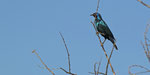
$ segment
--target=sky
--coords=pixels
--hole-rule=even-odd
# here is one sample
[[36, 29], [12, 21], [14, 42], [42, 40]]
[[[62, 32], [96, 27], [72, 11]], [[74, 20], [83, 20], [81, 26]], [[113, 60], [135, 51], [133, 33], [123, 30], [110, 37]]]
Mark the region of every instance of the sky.
[[[97, 0], [0, 0], [0, 60], [1, 58], [0, 67], [0, 75], [51, 75], [44, 67], [34, 53], [32, 55], [32, 50], [36, 50], [39, 54], [47, 66], [52, 69], [56, 75], [65, 75], [67, 74], [57, 68], [63, 67], [68, 70], [68, 66], [67, 53], [62, 40], [59, 34], [60, 31], [64, 37], [70, 53], [71, 63], [71, 71], [79, 75], [91, 75], [87, 72], [93, 72], [94, 63], [101, 60], [101, 64], [100, 71], [105, 73], [105, 68], [107, 61], [102, 49], [99, 45], [99, 42], [94, 29], [90, 21], [95, 19], [89, 15], [96, 11], [97, 4]], [[150, 69], [149, 67], [150, 63], [148, 61], [146, 57], [143, 49], [140, 42], [143, 41], [145, 28], [147, 24], [150, 19], [150, 9], [144, 6], [135, 0], [100, 0], [100, 4], [98, 12], [100, 13], [107, 24], [113, 33], [117, 41], [116, 43], [118, 47], [118, 51], [115, 50], [112, 55], [111, 62], [117, 75], [128, 75], [128, 67], [134, 64], [142, 65]], [[112, 46], [111, 42], [107, 40], [104, 45], [105, 48], [109, 55], [111, 50]], [[150, 4], [150, 1], [142, 0], [147, 3]], [[112, 74], [111, 69], [109, 69], [109, 74]], [[150, 73], [146, 73], [145, 75], [149, 75]], [[136, 69], [132, 71], [136, 71]]]

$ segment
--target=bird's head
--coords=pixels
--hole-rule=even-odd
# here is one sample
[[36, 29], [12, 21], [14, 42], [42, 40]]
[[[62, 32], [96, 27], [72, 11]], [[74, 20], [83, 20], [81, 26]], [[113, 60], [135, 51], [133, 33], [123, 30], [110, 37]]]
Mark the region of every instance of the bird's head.
[[101, 20], [102, 18], [100, 14], [96, 12], [92, 14], [89, 16], [93, 16], [96, 20], [97, 19]]

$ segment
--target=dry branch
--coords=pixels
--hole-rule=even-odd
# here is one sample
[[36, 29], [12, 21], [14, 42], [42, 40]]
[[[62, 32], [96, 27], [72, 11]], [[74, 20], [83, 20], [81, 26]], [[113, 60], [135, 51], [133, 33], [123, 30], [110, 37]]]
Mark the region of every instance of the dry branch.
[[[129, 65], [128, 71], [130, 75], [135, 75], [145, 73], [150, 72], [150, 70], [140, 65], [131, 65], [130, 67]], [[134, 68], [132, 67], [144, 69], [145, 71], [133, 73], [131, 72], [131, 68]]]
[[145, 53], [150, 63], [150, 48], [148, 47], [150, 47], [148, 43], [149, 40], [147, 36], [148, 30], [149, 32], [150, 25], [148, 24], [145, 30], [144, 35], [144, 42], [145, 40], [144, 45], [142, 41], [141, 43], [142, 45]]
[[34, 49], [32, 52], [33, 53], [38, 57], [41, 62], [49, 72], [53, 75], [55, 75], [53, 71], [49, 68], [48, 67], [43, 61], [39, 55]]
[[[135, 75], [145, 73], [150, 72], [150, 70], [147, 68], [140, 65], [131, 65], [130, 67], [129, 65], [128, 71], [130, 75]], [[148, 43], [149, 39], [148, 41], [147, 35], [150, 25], [147, 25], [147, 26], [144, 33], [144, 44], [142, 41], [141, 43], [143, 47], [145, 53], [150, 63], [150, 51]], [[132, 67], [144, 69], [145, 71], [133, 73], [131, 72], [131, 68], [134, 68]]]
[[[100, 67], [101, 63], [101, 61], [98, 63], [95, 63], [94, 66], [94, 74], [93, 72], [89, 72], [90, 74], [99, 75], [99, 74], [106, 75], [105, 73], [99, 72]], [[98, 64], [98, 68], [96, 68], [97, 64]]]
[[[105, 75], [105, 73], [99, 72], [98, 73], [98, 74]], [[96, 73], [90, 72], [88, 73], [93, 74], [94, 74]]]
[[97, 75], [99, 74], [100, 64], [101, 66], [101, 60], [98, 64]]
[[149, 8], [150, 8], [150, 5], [147, 4], [140, 0], [136, 0], [145, 6]]
[[68, 58], [69, 71], [64, 70], [66, 69], [60, 68], [60, 69], [64, 71], [66, 73], [72, 75], [77, 75], [72, 73], [71, 72], [71, 67], [70, 60], [70, 56], [69, 51], [65, 42], [65, 40], [62, 34], [59, 32], [65, 46], [67, 52]]
[[113, 47], [109, 57], [106, 68], [106, 70], [105, 74], [107, 75], [108, 70], [108, 66], [112, 55], [114, 49], [114, 45]]
[[98, 63], [95, 63], [94, 66], [94, 71], [95, 75], [97, 75], [96, 68], [96, 64]]
[[98, 12], [100, 0], [98, 0], [96, 12]]

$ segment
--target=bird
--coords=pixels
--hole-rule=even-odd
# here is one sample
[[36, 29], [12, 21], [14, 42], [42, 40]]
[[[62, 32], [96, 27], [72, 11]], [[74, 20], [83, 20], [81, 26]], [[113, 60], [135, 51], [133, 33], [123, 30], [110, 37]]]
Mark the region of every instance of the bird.
[[113, 34], [106, 23], [102, 18], [100, 14], [101, 13], [94, 12], [96, 13], [91, 14], [91, 16], [93, 16], [95, 18], [94, 23], [98, 32], [97, 31], [97, 35], [99, 32], [104, 38], [104, 42], [102, 43], [104, 43], [106, 39], [110, 40], [113, 44], [117, 51], [118, 49], [118, 48], [116, 44], [116, 41], [113, 35]]

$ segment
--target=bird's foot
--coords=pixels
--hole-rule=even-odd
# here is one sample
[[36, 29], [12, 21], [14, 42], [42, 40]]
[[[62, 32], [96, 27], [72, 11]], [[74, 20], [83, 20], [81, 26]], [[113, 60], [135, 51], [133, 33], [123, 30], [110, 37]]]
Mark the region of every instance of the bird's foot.
[[99, 32], [97, 30], [96, 35], [99, 35]]
[[103, 36], [105, 36], [105, 34], [103, 33], [99, 33]]

